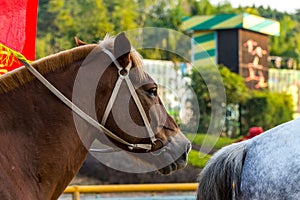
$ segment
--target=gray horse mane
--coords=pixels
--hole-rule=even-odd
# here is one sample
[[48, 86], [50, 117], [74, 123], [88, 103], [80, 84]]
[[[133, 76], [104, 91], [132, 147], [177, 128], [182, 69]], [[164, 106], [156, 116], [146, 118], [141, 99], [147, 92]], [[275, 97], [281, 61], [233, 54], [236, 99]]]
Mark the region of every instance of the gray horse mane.
[[197, 200], [224, 200], [239, 199], [241, 195], [240, 189], [241, 177], [243, 165], [247, 150], [247, 142], [242, 142], [240, 143], [236, 143], [223, 148], [216, 153], [210, 160], [206, 166], [200, 174], [199, 179], [199, 185], [197, 193]]

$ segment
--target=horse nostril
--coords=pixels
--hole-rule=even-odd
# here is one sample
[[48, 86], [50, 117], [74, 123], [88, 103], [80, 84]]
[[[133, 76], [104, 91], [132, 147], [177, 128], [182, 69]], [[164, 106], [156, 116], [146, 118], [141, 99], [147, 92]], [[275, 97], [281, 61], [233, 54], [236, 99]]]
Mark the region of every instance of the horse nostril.
[[192, 145], [189, 141], [186, 146], [186, 148], [185, 152], [181, 155], [180, 159], [182, 159], [182, 161], [186, 162], [188, 157], [188, 153], [189, 153], [192, 147]]
[[192, 147], [192, 145], [190, 141], [187, 145], [186, 153], [189, 153]]

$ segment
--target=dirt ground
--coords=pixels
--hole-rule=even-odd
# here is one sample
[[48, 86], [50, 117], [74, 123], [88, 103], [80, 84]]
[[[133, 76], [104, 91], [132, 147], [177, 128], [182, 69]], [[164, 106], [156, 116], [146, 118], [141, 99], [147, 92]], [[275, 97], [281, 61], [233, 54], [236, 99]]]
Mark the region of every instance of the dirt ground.
[[192, 182], [196, 182], [199, 172], [200, 174], [201, 169], [188, 166], [181, 170], [175, 172], [168, 176], [162, 175], [157, 172], [141, 173], [130, 173], [118, 171], [114, 169], [108, 167], [96, 160], [93, 156], [89, 155], [77, 175], [70, 184], [77, 184], [81, 185], [86, 184], [126, 184], [149, 183], [173, 183]]

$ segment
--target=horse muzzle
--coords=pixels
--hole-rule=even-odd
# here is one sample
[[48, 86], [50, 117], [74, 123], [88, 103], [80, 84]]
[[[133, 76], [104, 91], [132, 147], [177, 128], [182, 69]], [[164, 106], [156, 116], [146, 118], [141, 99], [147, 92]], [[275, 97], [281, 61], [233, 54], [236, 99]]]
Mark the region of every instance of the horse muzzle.
[[167, 165], [163, 167], [158, 170], [161, 174], [167, 175], [177, 170], [183, 169], [187, 164], [188, 158], [188, 154], [190, 151], [192, 146], [190, 141], [181, 133], [180, 132], [180, 137], [178, 137], [172, 138], [165, 148], [166, 150], [162, 153], [161, 158], [165, 161], [169, 161]]

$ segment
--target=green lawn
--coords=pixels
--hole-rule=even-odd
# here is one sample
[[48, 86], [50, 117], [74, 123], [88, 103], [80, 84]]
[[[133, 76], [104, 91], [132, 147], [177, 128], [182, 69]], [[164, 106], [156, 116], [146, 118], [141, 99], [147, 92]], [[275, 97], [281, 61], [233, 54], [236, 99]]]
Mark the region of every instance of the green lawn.
[[[214, 149], [220, 149], [225, 146], [229, 145], [235, 142], [238, 139], [233, 139], [224, 137], [220, 137], [218, 138], [215, 136], [203, 134], [186, 134], [187, 138], [194, 144], [200, 146], [202, 146], [203, 142], [206, 136], [206, 146], [213, 146]], [[189, 159], [188, 164], [192, 166], [200, 168], [204, 168], [204, 167], [209, 159], [211, 158], [211, 155], [206, 154], [198, 151], [196, 150], [191, 150], [188, 157]]]
[[192, 166], [200, 168], [204, 168], [204, 167], [209, 159], [211, 158], [211, 156], [195, 150], [191, 150], [188, 157], [188, 164]]
[[199, 134], [188, 134], [186, 135], [189, 140], [192, 141], [193, 144], [200, 146], [202, 146], [203, 142], [206, 136], [206, 143], [204, 143], [208, 146], [213, 146], [214, 149], [221, 149], [221, 148], [230, 144], [234, 143], [237, 139], [233, 139], [225, 137], [219, 137], [211, 135], [203, 134], [197, 133]]

